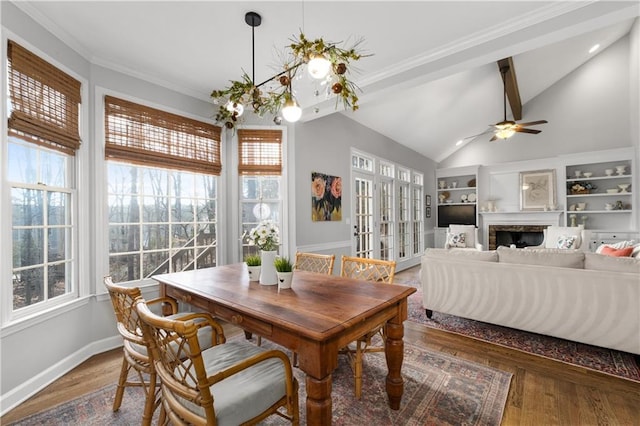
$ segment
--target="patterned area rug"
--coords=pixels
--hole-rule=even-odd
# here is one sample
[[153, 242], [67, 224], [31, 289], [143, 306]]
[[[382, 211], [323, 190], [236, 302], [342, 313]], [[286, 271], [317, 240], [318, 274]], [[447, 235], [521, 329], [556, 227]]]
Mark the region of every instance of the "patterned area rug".
[[[405, 343], [405, 354], [403, 366], [405, 385], [401, 408], [397, 411], [390, 410], [388, 406], [384, 380], [387, 370], [383, 353], [370, 353], [365, 356], [362, 400], [356, 400], [353, 395], [353, 376], [345, 356], [340, 356], [339, 365], [333, 376], [333, 425], [462, 425], [500, 425], [511, 379], [511, 374], [448, 355]], [[100, 390], [22, 420], [14, 425], [139, 425], [141, 408], [144, 404], [142, 391], [137, 388], [127, 388], [121, 409], [114, 414], [111, 410], [116, 385], [111, 385]], [[301, 424], [307, 424], [304, 406], [306, 395], [302, 371], [295, 367], [294, 372], [300, 383], [300, 402]], [[278, 416], [272, 416], [260, 424], [269, 425], [287, 424]], [[263, 341], [263, 346], [268, 347], [273, 344]]]
[[[418, 287], [418, 291], [409, 297], [409, 320], [434, 328], [456, 333], [461, 335], [556, 360], [602, 372], [634, 381], [640, 382], [640, 368], [633, 354], [575, 342], [567, 340], [509, 328], [441, 313], [435, 311], [431, 319], [427, 318], [422, 303], [422, 291]], [[413, 285], [408, 281], [405, 285]]]

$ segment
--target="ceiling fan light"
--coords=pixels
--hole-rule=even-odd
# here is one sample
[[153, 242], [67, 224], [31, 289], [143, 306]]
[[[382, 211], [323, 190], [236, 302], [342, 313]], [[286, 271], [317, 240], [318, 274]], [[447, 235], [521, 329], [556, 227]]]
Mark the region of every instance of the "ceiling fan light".
[[324, 57], [325, 56], [320, 54], [316, 54], [312, 56], [307, 65], [307, 69], [312, 78], [317, 79], [321, 79], [325, 78], [328, 74], [330, 70], [331, 66], [331, 62]]
[[302, 114], [302, 110], [294, 98], [291, 97], [286, 100], [283, 107], [281, 111], [283, 117], [286, 121], [291, 123], [295, 122], [299, 120]]
[[507, 139], [511, 137], [516, 133], [514, 129], [511, 127], [506, 127], [498, 130], [498, 131], [495, 135], [497, 138], [502, 139]]

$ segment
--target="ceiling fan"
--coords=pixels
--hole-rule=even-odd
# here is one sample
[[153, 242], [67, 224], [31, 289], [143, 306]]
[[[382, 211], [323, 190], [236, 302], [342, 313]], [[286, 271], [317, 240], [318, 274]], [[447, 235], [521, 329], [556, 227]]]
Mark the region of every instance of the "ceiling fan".
[[507, 120], [506, 116], [507, 106], [506, 107], [507, 97], [506, 74], [511, 68], [507, 61], [501, 61], [499, 62], [503, 85], [504, 105], [504, 120], [493, 125], [492, 124], [494, 135], [489, 141], [494, 141], [498, 139], [506, 139], [518, 132], [523, 133], [538, 134], [542, 130], [530, 129], [526, 127], [531, 126], [548, 123], [546, 120], [541, 120], [524, 123], [516, 123], [515, 121]]

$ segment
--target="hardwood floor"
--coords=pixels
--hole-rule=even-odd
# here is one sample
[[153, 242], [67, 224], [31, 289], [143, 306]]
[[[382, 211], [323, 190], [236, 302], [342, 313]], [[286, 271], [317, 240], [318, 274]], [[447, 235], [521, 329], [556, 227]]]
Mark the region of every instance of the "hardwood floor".
[[[504, 413], [502, 425], [640, 425], [640, 384], [540, 357], [479, 341], [443, 331], [429, 328], [417, 323], [405, 322], [405, 341], [420, 344], [429, 348], [512, 373], [513, 377]], [[108, 384], [117, 382], [122, 360], [122, 349], [116, 349], [94, 356], [1, 418], [0, 424], [6, 424], [101, 388]], [[397, 273], [397, 281], [403, 281], [416, 273], [416, 268]], [[228, 337], [241, 331], [233, 326], [225, 324], [225, 332]]]

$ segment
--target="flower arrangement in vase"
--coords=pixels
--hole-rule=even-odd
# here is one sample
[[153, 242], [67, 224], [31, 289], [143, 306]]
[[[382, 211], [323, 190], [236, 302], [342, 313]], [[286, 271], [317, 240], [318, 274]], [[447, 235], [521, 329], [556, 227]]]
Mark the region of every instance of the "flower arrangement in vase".
[[258, 255], [247, 255], [244, 260], [247, 265], [249, 277], [250, 281], [258, 281], [260, 276], [261, 262], [261, 257]]
[[254, 245], [263, 251], [275, 251], [279, 242], [279, 229], [275, 222], [268, 220], [263, 220], [255, 227], [251, 229], [247, 238], [249, 245]]
[[259, 283], [265, 285], [274, 285], [278, 282], [274, 265], [275, 256], [279, 241], [279, 228], [275, 222], [268, 220], [263, 220], [255, 227], [250, 231], [247, 238], [249, 245], [253, 245], [257, 247], [261, 250], [261, 269]]
[[291, 287], [291, 284], [293, 272], [293, 265], [290, 260], [286, 257], [279, 257], [275, 259], [274, 264], [276, 272], [278, 279], [278, 284], [280, 289], [286, 289]]

